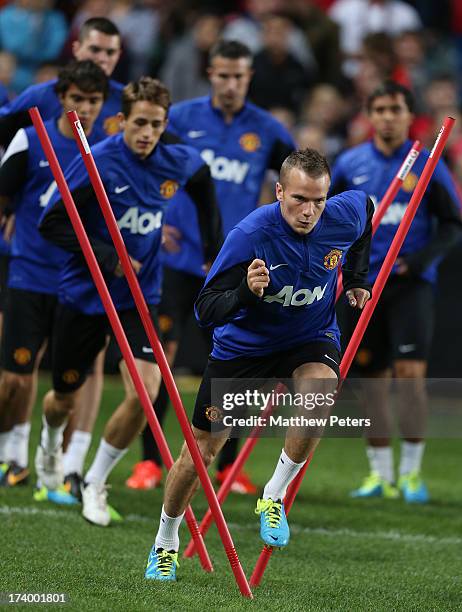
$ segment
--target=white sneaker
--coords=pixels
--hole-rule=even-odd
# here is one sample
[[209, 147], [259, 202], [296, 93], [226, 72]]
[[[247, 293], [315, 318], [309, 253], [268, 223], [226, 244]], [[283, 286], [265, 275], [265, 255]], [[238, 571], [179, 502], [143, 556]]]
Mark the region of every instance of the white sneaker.
[[35, 466], [38, 479], [41, 486], [45, 486], [50, 490], [57, 490], [63, 483], [64, 479], [64, 475], [62, 463], [62, 449], [60, 446], [55, 452], [48, 452], [40, 445], [39, 445], [36, 452], [35, 459]]
[[91, 523], [101, 526], [108, 526], [111, 520], [109, 509], [107, 502], [107, 489], [106, 485], [100, 485], [92, 483], [88, 483], [87, 485], [82, 485], [82, 516]]

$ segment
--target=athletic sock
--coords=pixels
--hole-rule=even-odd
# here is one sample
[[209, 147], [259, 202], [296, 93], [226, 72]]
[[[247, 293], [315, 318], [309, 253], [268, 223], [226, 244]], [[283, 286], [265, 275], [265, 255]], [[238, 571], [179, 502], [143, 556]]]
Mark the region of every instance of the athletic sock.
[[291, 482], [295, 477], [306, 462], [298, 463], [293, 462], [282, 448], [282, 451], [273, 475], [264, 488], [263, 499], [267, 499], [271, 498], [274, 501], [284, 498], [288, 487]]
[[25, 469], [28, 465], [29, 456], [28, 458], [29, 441], [31, 425], [28, 421], [25, 423], [18, 424], [13, 427], [7, 449], [7, 459], [9, 463], [13, 461]]
[[0, 433], [0, 462], [6, 462], [7, 457], [6, 455], [7, 451], [7, 447], [9, 444], [10, 437], [11, 431], [6, 431], [8, 432], [4, 432]]
[[48, 423], [44, 414], [43, 413], [42, 418], [41, 445], [44, 450], [48, 452], [53, 452], [62, 446], [63, 440], [63, 433], [65, 428], [67, 424], [67, 420], [63, 425], [56, 427], [51, 427]]
[[[162, 466], [163, 462], [161, 458], [160, 453], [152, 433], [149, 425], [147, 424], [142, 433], [143, 461], [149, 460], [155, 462], [157, 465]], [[161, 426], [162, 425], [169, 405], [169, 396], [164, 381], [162, 381], [157, 398], [153, 404], [156, 415]]]
[[394, 482], [393, 457], [393, 451], [391, 446], [383, 447], [377, 447], [369, 446], [365, 449], [368, 457], [371, 471], [378, 473], [381, 478], [390, 483]]
[[410, 442], [403, 440], [401, 443], [401, 452], [399, 472], [400, 476], [412, 472], [420, 472], [423, 455], [425, 447], [425, 442]]
[[109, 474], [118, 462], [129, 449], [119, 449], [109, 444], [102, 438], [94, 460], [84, 479], [86, 483], [90, 483], [94, 484], [103, 485], [106, 481]]
[[168, 551], [174, 550], [176, 553], [179, 549], [179, 534], [178, 536], [179, 527], [184, 516], [184, 513], [177, 517], [171, 517], [166, 514], [163, 506], [162, 508], [159, 527], [155, 540], [155, 549], [161, 548]]
[[64, 474], [67, 475], [73, 473], [77, 473], [78, 475], [82, 475], [84, 463], [91, 441], [91, 433], [83, 431], [77, 430], [73, 432], [65, 454], [63, 458], [63, 466]]

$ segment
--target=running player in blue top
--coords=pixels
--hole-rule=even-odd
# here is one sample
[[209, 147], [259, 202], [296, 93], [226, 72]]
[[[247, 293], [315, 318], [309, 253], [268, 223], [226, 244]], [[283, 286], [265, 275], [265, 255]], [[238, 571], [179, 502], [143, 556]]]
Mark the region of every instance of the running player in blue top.
[[[6, 147], [18, 130], [31, 124], [31, 120], [27, 109], [37, 105], [44, 120], [59, 117], [61, 113], [61, 104], [55, 90], [56, 79], [47, 82], [31, 86], [10, 102], [0, 108], [0, 145]], [[92, 60], [110, 77], [120, 57], [121, 51], [121, 36], [116, 26], [109, 20], [103, 17], [90, 18], [82, 25], [79, 35], [79, 39], [73, 43], [73, 53], [76, 60]], [[120, 110], [123, 85], [111, 79], [109, 83], [109, 91], [102, 109], [95, 124], [94, 130], [102, 132], [101, 136], [115, 133], [118, 129], [117, 114]]]
[[[161, 287], [161, 263], [159, 255], [163, 215], [177, 190], [185, 190], [193, 195], [197, 204], [206, 261], [212, 261], [218, 249], [219, 236], [214, 231], [218, 214], [213, 198], [197, 198], [197, 193], [206, 193], [197, 186], [211, 181], [209, 169], [197, 152], [187, 145], [165, 145], [159, 140], [166, 127], [170, 96], [168, 90], [157, 80], [144, 77], [124, 88], [120, 118], [122, 132], [102, 142], [93, 148], [93, 154], [138, 279], [155, 322]], [[82, 260], [81, 251], [62, 202], [57, 197], [49, 203], [40, 226], [43, 235], [71, 253], [64, 264], [60, 281], [59, 302], [53, 347], [53, 390], [46, 395], [44, 402], [44, 423], [41, 440], [36, 457], [36, 471], [47, 488], [56, 489], [62, 481], [61, 454], [62, 433], [69, 414], [75, 404], [77, 392], [84, 382], [89, 367], [105, 343], [110, 328], [101, 302], [87, 267]], [[83, 161], [80, 157], [67, 169], [66, 178], [101, 266], [136, 360], [137, 366], [152, 400], [156, 397], [160, 381], [160, 373], [151, 349], [87, 174]], [[104, 526], [110, 522], [105, 483], [109, 473], [145, 424], [145, 417], [125, 363], [122, 359], [120, 365], [126, 396], [108, 421], [94, 461], [85, 477], [85, 486], [82, 491], [83, 515], [90, 522]]]
[[[270, 168], [279, 172], [282, 162], [295, 147], [292, 137], [282, 125], [266, 111], [245, 100], [252, 77], [252, 54], [246, 46], [236, 41], [219, 41], [210, 53], [208, 73], [211, 85], [211, 95], [174, 104], [169, 112], [169, 131], [197, 149], [210, 167], [215, 186], [225, 236], [241, 220], [258, 207], [265, 175]], [[199, 232], [192, 205], [185, 197], [168, 211], [166, 217], [166, 247], [172, 244], [173, 252], [164, 254], [164, 286], [160, 312], [167, 329], [164, 337], [167, 355], [173, 364], [182, 332], [192, 312], [194, 302], [203, 284], [204, 274]], [[150, 475], [146, 464], [150, 464], [153, 476], [160, 478], [160, 457], [150, 433], [147, 429], [144, 436], [144, 461], [136, 466], [134, 474], [128, 482], [128, 486], [143, 487], [144, 474]], [[233, 437], [219, 456], [217, 480], [223, 482], [236, 455], [238, 440]], [[256, 488], [244, 472], [237, 476], [232, 491], [255, 494]], [[167, 394], [161, 390], [159, 400], [156, 404], [156, 412], [161, 419], [167, 406]], [[210, 335], [206, 332], [206, 341], [210, 345]]]
[[[426, 406], [425, 378], [433, 328], [435, 287], [438, 263], [460, 237], [460, 204], [454, 183], [444, 162], [440, 160], [433, 175], [368, 328], [354, 364], [359, 374], [385, 380], [383, 385], [370, 385], [367, 398], [369, 410], [374, 409], [373, 420], [377, 425], [376, 436], [369, 436], [367, 451], [371, 473], [352, 495], [359, 498], [377, 496], [396, 498], [401, 490], [406, 501], [425, 503], [428, 499], [428, 493], [420, 474], [423, 454]], [[369, 97], [368, 111], [374, 130], [373, 140], [344, 152], [338, 159], [333, 169], [331, 194], [356, 188], [364, 190], [376, 204], [380, 201], [411, 146], [408, 134], [413, 118], [413, 97], [407, 89], [392, 82], [386, 82]], [[420, 155], [398, 194], [386, 213], [372, 241], [369, 281], [373, 283], [387, 253], [429, 154], [425, 149]], [[388, 400], [389, 380], [392, 374], [399, 379], [408, 379], [407, 388], [400, 396], [400, 423], [402, 440], [398, 487], [394, 486], [393, 454], [390, 442], [391, 418]], [[353, 326], [349, 311], [345, 321], [345, 332]]]
[[[4, 459], [3, 454], [8, 432], [15, 423], [24, 429], [18, 458], [5, 472], [6, 483], [11, 486], [26, 479], [28, 474], [27, 457], [30, 412], [28, 408], [34, 392], [33, 378], [38, 368], [47, 340], [51, 334], [57, 298], [60, 271], [63, 264], [65, 253], [44, 240], [37, 229], [37, 224], [47, 202], [56, 185], [36, 132], [32, 126], [18, 131], [3, 157], [0, 172], [0, 202], [15, 213], [15, 232], [12, 240], [1, 354], [0, 401], [0, 459]], [[102, 107], [108, 88], [107, 78], [102, 69], [91, 61], [74, 62], [61, 70], [55, 85], [56, 94], [62, 105], [61, 117], [44, 122], [61, 165], [65, 168], [79, 152], [65, 113], [76, 108], [81, 118], [83, 127], [91, 144], [99, 140], [92, 128]]]
[[[213, 349], [197, 396], [193, 418], [193, 432], [205, 463], [209, 465], [226, 440], [230, 430], [223, 421], [223, 406], [212, 404], [211, 385], [213, 379], [247, 379], [292, 378], [296, 389], [315, 379], [324, 379], [330, 389], [335, 388], [339, 373], [340, 347], [334, 308], [338, 262], [343, 261], [344, 285], [351, 306], [362, 309], [370, 296], [367, 278], [373, 204], [362, 191], [349, 191], [326, 200], [330, 184], [330, 170], [325, 158], [312, 149], [292, 152], [283, 163], [276, 188], [277, 202], [254, 211], [240, 222], [228, 235], [196, 303], [196, 316], [201, 324], [214, 326]], [[160, 580], [175, 580], [179, 545], [178, 530], [186, 507], [197, 485], [197, 475], [186, 444], [167, 478], [159, 528], [147, 565], [146, 578]], [[319, 439], [290, 435], [290, 430], [275, 470], [256, 506], [261, 524], [260, 533], [265, 543], [274, 546], [286, 546], [289, 539], [289, 530], [282, 501], [288, 486], [317, 446]]]

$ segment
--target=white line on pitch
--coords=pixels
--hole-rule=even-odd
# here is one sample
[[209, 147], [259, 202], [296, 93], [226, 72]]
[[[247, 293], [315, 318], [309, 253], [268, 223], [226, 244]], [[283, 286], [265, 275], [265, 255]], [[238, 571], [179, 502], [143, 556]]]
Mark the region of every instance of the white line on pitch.
[[[395, 531], [359, 531], [347, 528], [336, 529], [316, 528], [305, 527], [297, 524], [289, 524], [292, 534], [302, 534], [332, 537], [343, 537], [359, 539], [376, 539], [390, 541], [398, 541], [402, 543], [417, 543], [441, 545], [462, 545], [462, 537], [440, 537], [422, 534], [412, 534]], [[44, 516], [72, 520], [82, 521], [80, 513], [57, 509], [34, 507], [16, 507], [0, 506], [0, 515]], [[156, 524], [157, 516], [149, 517], [136, 514], [129, 514], [124, 517], [124, 522], [134, 523], [138, 522]], [[258, 525], [246, 525], [229, 522], [228, 526], [233, 531], [253, 531], [258, 532]]]

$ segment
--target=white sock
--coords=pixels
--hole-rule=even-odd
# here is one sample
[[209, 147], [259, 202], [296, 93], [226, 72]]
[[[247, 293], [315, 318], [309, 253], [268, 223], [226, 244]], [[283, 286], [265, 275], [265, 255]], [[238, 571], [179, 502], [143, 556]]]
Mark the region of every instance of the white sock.
[[263, 494], [263, 499], [267, 499], [271, 498], [274, 502], [279, 499], [284, 499], [288, 486], [292, 481], [306, 462], [298, 463], [292, 462], [283, 449], [274, 472], [271, 478], [265, 486]]
[[86, 483], [91, 483], [101, 485], [105, 484], [109, 474], [118, 462], [126, 453], [128, 449], [119, 449], [109, 444], [102, 438], [94, 460], [84, 479]]
[[12, 431], [13, 430], [5, 432], [0, 433], [0, 462], [6, 462], [7, 456], [6, 457], [7, 449], [8, 444], [9, 446], [10, 435]]
[[165, 513], [163, 505], [161, 514], [158, 532], [155, 539], [155, 549], [162, 548], [168, 551], [173, 550], [177, 552], [179, 549], [179, 537], [178, 533], [180, 525], [184, 516], [184, 513], [177, 517], [170, 517]]
[[369, 461], [371, 471], [378, 473], [380, 477], [390, 483], [394, 482], [393, 457], [393, 451], [391, 446], [383, 447], [379, 447], [367, 446], [366, 451]]
[[63, 440], [63, 433], [65, 428], [67, 424], [67, 420], [63, 425], [56, 427], [51, 427], [48, 423], [44, 414], [43, 413], [42, 418], [41, 445], [44, 450], [48, 452], [53, 452], [62, 446]]
[[83, 431], [75, 430], [72, 435], [65, 454], [63, 458], [63, 464], [64, 474], [67, 475], [72, 473], [76, 473], [82, 476], [84, 462], [91, 442], [91, 433]]
[[400, 475], [408, 474], [413, 471], [420, 472], [423, 455], [425, 447], [425, 442], [418, 442], [414, 443], [403, 440], [401, 443], [401, 454], [399, 471]]
[[7, 449], [7, 458], [8, 462], [15, 461], [20, 467], [28, 467], [28, 458], [29, 441], [31, 425], [29, 422], [14, 425]]

